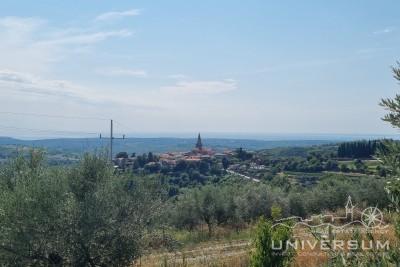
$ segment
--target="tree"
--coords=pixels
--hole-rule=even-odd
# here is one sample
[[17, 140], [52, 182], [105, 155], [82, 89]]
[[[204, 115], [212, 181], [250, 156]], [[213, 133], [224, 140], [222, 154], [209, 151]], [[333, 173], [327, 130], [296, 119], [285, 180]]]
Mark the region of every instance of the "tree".
[[376, 165], [376, 170], [379, 176], [381, 177], [385, 177], [387, 176], [387, 172], [385, 168], [379, 165], [377, 167]]
[[[389, 98], [383, 99], [382, 98], [380, 105], [385, 108], [388, 112], [383, 118], [383, 120], [390, 123], [393, 127], [400, 128], [400, 95], [398, 94], [397, 93], [393, 100]], [[400, 81], [400, 62], [397, 62], [397, 67], [392, 67], [393, 77], [398, 81]]]
[[346, 164], [340, 164], [340, 171], [345, 173], [349, 172], [349, 169]]
[[147, 154], [142, 154], [144, 155], [140, 155], [136, 157], [135, 161], [134, 165], [135, 163], [135, 166], [139, 166], [139, 168], [143, 168], [147, 162]]
[[68, 186], [64, 177], [64, 173], [55, 170], [50, 173], [46, 171], [40, 159], [44, 157], [37, 151], [30, 151], [29, 160], [20, 155], [1, 169], [0, 174], [0, 230], [0, 265], [5, 266], [27, 266], [33, 263], [44, 265], [61, 266], [64, 262], [64, 257], [63, 252], [59, 249], [64, 247], [62, 243], [65, 236], [63, 220], [63, 213], [64, 207], [68, 202], [68, 197], [65, 192]]
[[[382, 146], [378, 152], [378, 157], [381, 161], [384, 167], [387, 171], [387, 175], [392, 179], [386, 184], [386, 190], [388, 193], [393, 206], [399, 213], [400, 209], [400, 157], [398, 156], [400, 153], [400, 143], [393, 141], [389, 140], [385, 140]], [[400, 95], [397, 93], [394, 99], [382, 99], [380, 105], [384, 107], [388, 112], [382, 119], [387, 122], [389, 122], [392, 126], [396, 128], [400, 128]], [[400, 82], [400, 62], [397, 62], [397, 67], [392, 67], [393, 75], [396, 80]], [[400, 227], [400, 221], [396, 224]]]
[[155, 160], [155, 158], [152, 152], [149, 152], [147, 158], [147, 163], [154, 162]]
[[354, 162], [354, 164], [356, 172], [363, 173], [365, 173], [367, 171], [367, 167], [363, 161], [359, 159], [356, 159]]
[[339, 166], [338, 168], [338, 162], [334, 160], [330, 159], [326, 162], [326, 167], [325, 165], [326, 170], [334, 170], [332, 171], [338, 170]]
[[0, 238], [0, 266], [130, 266], [142, 251], [145, 226], [149, 231], [161, 207], [160, 185], [156, 179], [143, 179], [125, 174], [117, 176], [104, 157], [86, 155], [79, 165], [69, 170], [48, 168], [38, 161], [39, 156], [32, 153], [30, 159], [20, 157], [1, 169], [0, 176]]
[[178, 200], [175, 206], [174, 213], [172, 217], [173, 223], [176, 227], [181, 228], [186, 228], [192, 231], [199, 223], [200, 218], [199, 217], [196, 200], [193, 194], [187, 193], [180, 196], [178, 196]]
[[210, 168], [210, 164], [209, 162], [205, 160], [201, 160], [199, 164], [199, 172], [204, 175], [205, 175], [209, 172]]
[[151, 162], [147, 163], [144, 167], [144, 169], [149, 173], [156, 173], [160, 171], [161, 169], [161, 164], [157, 162]]
[[[386, 193], [388, 194], [393, 208], [398, 212], [400, 211], [400, 156], [399, 158], [400, 150], [400, 144], [398, 141], [388, 140], [383, 140], [379, 146], [377, 156], [383, 166], [381, 169], [384, 170], [384, 175], [388, 175], [390, 179], [386, 184], [385, 189]], [[388, 122], [395, 128], [400, 128], [400, 95], [397, 94], [394, 99], [386, 98], [388, 99], [382, 99], [380, 105], [384, 107], [388, 112], [382, 119], [387, 122]], [[392, 249], [389, 254], [389, 257], [386, 257], [380, 253], [371, 252], [366, 258], [370, 258], [368, 263], [378, 266], [386, 266], [391, 265], [388, 263], [396, 263], [400, 261], [400, 252], [396, 249]], [[395, 217], [394, 223], [396, 231], [395, 233], [398, 240], [400, 238], [400, 221], [397, 213]], [[398, 62], [398, 66], [392, 68], [394, 78], [398, 81], [400, 81], [400, 63]], [[357, 262], [353, 265], [364, 265]], [[376, 192], [373, 193], [375, 196]]]
[[[387, 169], [391, 179], [387, 183], [385, 189], [391, 200], [393, 206], [398, 213], [400, 210], [400, 167], [400, 145], [398, 141], [384, 140], [379, 146], [377, 155], [383, 166], [384, 170]], [[400, 253], [397, 248], [392, 248], [384, 253], [373, 248], [370, 251], [363, 250], [363, 258], [356, 255], [358, 251], [354, 251], [354, 253], [341, 253], [339, 254], [335, 251], [330, 252], [331, 256], [330, 263], [335, 266], [389, 266], [398, 264], [400, 261]], [[380, 105], [390, 112], [384, 116], [383, 120], [389, 122], [394, 128], [400, 128], [400, 96], [396, 95], [395, 99], [383, 99]], [[400, 223], [398, 214], [394, 213], [395, 234], [398, 240], [400, 239]], [[394, 78], [400, 82], [400, 66], [398, 62], [398, 67], [393, 67]], [[360, 161], [356, 161], [355, 166], [358, 171], [366, 169], [364, 164]], [[351, 238], [359, 242], [363, 239], [357, 231]], [[371, 233], [366, 235], [370, 242], [374, 242], [374, 237]], [[371, 188], [375, 191], [368, 194], [370, 195], [376, 195], [376, 187], [368, 186], [368, 188]], [[330, 241], [336, 238], [329, 237]]]
[[129, 157], [129, 156], [127, 152], [120, 152], [116, 154], [115, 158], [125, 158], [125, 159]]
[[267, 221], [262, 217], [261, 217], [257, 225], [255, 237], [254, 242], [255, 250], [251, 253], [250, 266], [253, 267], [275, 267], [286, 266], [294, 256], [294, 251], [286, 246], [286, 241], [291, 240], [292, 236], [292, 229], [282, 226], [277, 226], [273, 227], [271, 222]]
[[381, 144], [381, 140], [370, 140], [368, 141], [364, 140], [360, 140], [362, 141], [357, 141], [347, 142], [341, 143], [338, 148], [338, 157], [345, 158], [369, 158], [373, 156], [374, 155]]
[[201, 219], [207, 224], [208, 228], [208, 233], [210, 237], [212, 235], [213, 227], [216, 221], [216, 212], [218, 203], [217, 202], [217, 198], [216, 198], [218, 193], [210, 186], [205, 186], [199, 190], [195, 193], [195, 197], [197, 205], [197, 211]]
[[271, 207], [271, 216], [273, 220], [277, 220], [282, 218], [282, 208], [276, 203], [274, 203]]
[[250, 153], [245, 151], [243, 148], [240, 148], [236, 150], [236, 154], [237, 158], [238, 158], [243, 161], [251, 159], [253, 155]]
[[305, 199], [304, 195], [297, 193], [293, 192], [289, 197], [290, 214], [295, 216], [299, 216], [303, 218], [306, 216], [306, 210], [304, 205]]
[[230, 164], [228, 159], [226, 158], [228, 157], [223, 157], [222, 160], [222, 164], [225, 171], [228, 169], [229, 165]]
[[188, 166], [187, 162], [183, 160], [179, 160], [175, 166], [174, 169], [175, 172], [182, 172], [186, 170]]
[[190, 180], [195, 182], [196, 183], [204, 184], [206, 179], [199, 171], [195, 170], [191, 170], [189, 176], [190, 176]]
[[140, 168], [140, 163], [137, 159], [135, 160], [134, 160], [132, 168], [134, 170], [136, 170]]
[[232, 193], [228, 194], [227, 192], [228, 188], [224, 188], [220, 189], [214, 186], [207, 185], [200, 188], [193, 189], [178, 197], [174, 214], [174, 220], [177, 227], [186, 227], [192, 230], [196, 225], [207, 224], [209, 237], [212, 235], [214, 226], [227, 222], [230, 218], [230, 216], [234, 216], [235, 210], [228, 212], [228, 203], [230, 208], [236, 208], [231, 198], [230, 201], [224, 201], [233, 195]]

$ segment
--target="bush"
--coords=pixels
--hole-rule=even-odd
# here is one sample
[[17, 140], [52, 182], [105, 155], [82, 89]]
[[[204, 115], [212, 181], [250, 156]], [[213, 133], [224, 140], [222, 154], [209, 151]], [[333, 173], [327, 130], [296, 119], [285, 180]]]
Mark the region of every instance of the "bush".
[[[290, 241], [292, 238], [292, 230], [284, 226], [277, 226], [273, 227], [271, 222], [267, 221], [262, 217], [261, 217], [257, 225], [255, 238], [254, 241], [255, 250], [251, 253], [250, 266], [253, 267], [276, 267], [285, 266], [289, 264], [294, 255], [293, 249], [289, 249], [286, 245], [286, 241]], [[279, 250], [278, 247], [282, 247]], [[279, 244], [282, 243], [282, 246]]]
[[135, 177], [113, 175], [113, 170], [102, 157], [86, 155], [79, 166], [72, 169], [52, 169], [41, 165], [41, 157], [32, 152], [30, 159], [18, 158], [0, 171], [0, 266], [129, 266], [141, 253], [144, 229], [151, 226], [160, 206], [160, 187], [150, 179], [142, 180]]

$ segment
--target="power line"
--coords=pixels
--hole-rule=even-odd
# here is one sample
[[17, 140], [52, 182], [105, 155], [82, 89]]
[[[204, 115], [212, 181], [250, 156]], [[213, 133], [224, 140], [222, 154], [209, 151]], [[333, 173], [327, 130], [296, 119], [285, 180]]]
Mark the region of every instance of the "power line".
[[[132, 130], [133, 133], [132, 127], [131, 129], [129, 126], [127, 126], [124, 124], [118, 121], [116, 121], [114, 120], [113, 122], [121, 126], [127, 130]], [[122, 134], [122, 138], [113, 138], [116, 139], [125, 140], [127, 138], [125, 134]], [[115, 132], [114, 133], [115, 135]]]
[[49, 133], [64, 134], [68, 134], [85, 135], [83, 134], [90, 135], [98, 135], [98, 133], [90, 132], [86, 132], [68, 131], [59, 130], [41, 129], [36, 129], [30, 128], [16, 127], [12, 126], [0, 125], [0, 128], [6, 129], [23, 130], [37, 132]]
[[133, 128], [131, 128], [128, 126], [118, 121], [114, 120], [114, 123], [118, 124], [126, 129], [126, 130], [134, 132], [132, 131], [134, 131]]
[[[110, 139], [110, 161], [113, 162], [113, 141], [116, 139], [125, 139], [125, 135], [121, 138], [114, 137], [114, 122], [111, 118], [110, 123], [110, 136], [108, 137], [104, 137]], [[104, 138], [101, 134], [100, 135], [100, 139]]]
[[34, 113], [16, 112], [4, 111], [0, 111], [0, 114], [14, 115], [23, 116], [45, 117], [54, 118], [73, 119], [95, 120], [99, 120], [104, 121], [109, 119], [98, 117], [93, 117], [75, 116], [58, 115], [39, 113]]
[[[53, 118], [74, 119], [99, 120], [104, 121], [108, 119], [96, 117], [68, 116], [62, 115], [45, 114], [37, 113], [13, 112], [7, 111], [0, 111], [0, 114], [16, 115], [21, 116], [47, 117]], [[52, 130], [36, 129], [19, 127], [0, 125], [0, 129], [6, 129], [23, 130], [32, 132], [64, 134], [83, 135], [98, 135], [98, 133], [88, 132], [65, 131], [57, 130]], [[113, 158], [113, 143], [114, 139], [125, 139], [125, 133], [122, 138], [114, 137], [113, 125], [113, 121], [111, 118], [110, 131], [110, 157], [111, 163]], [[100, 139], [102, 139], [102, 136], [100, 132]], [[118, 124], [123, 125], [122, 122]]]

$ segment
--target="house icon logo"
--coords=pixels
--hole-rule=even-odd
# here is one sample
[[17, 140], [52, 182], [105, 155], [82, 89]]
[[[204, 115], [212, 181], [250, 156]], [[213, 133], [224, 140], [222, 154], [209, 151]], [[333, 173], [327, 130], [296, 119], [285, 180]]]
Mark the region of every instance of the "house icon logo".
[[345, 207], [346, 217], [347, 218], [351, 217], [350, 218], [350, 220], [353, 221], [354, 215], [353, 217], [354, 208], [355, 206], [353, 204], [350, 196], [348, 196], [348, 199]]
[[294, 228], [297, 226], [304, 226], [310, 228], [319, 228], [330, 227], [334, 229], [342, 229], [353, 225], [357, 225], [362, 226], [368, 229], [384, 229], [388, 227], [388, 225], [384, 223], [383, 214], [377, 207], [367, 207], [361, 212], [355, 209], [356, 205], [353, 205], [351, 196], [348, 196], [347, 200], [344, 207], [345, 209], [345, 216], [335, 216], [331, 214], [325, 214], [314, 215], [307, 219], [304, 219], [298, 216], [293, 216], [277, 220], [275, 222], [272, 227], [275, 227], [279, 225], [288, 227], [289, 228]]

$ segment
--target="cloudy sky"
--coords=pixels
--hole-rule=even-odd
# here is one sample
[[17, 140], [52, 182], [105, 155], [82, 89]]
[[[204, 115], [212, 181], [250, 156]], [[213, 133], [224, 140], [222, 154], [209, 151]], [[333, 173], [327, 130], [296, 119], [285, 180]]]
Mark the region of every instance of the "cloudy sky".
[[[84, 134], [106, 132], [108, 125], [106, 119], [115, 118], [117, 132], [132, 133], [228, 132], [243, 133], [344, 133], [352, 134], [397, 133], [379, 119], [384, 113], [378, 103], [380, 98], [393, 96], [400, 88], [391, 75], [390, 66], [400, 59], [400, 32], [399, 1], [307, 1], [239, 1], [229, 0], [177, 1], [34, 1], [1, 0], [0, 8], [0, 135], [40, 135], [67, 131]], [[30, 114], [51, 114], [59, 117], [23, 115]]]

